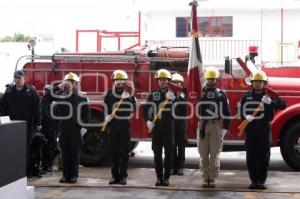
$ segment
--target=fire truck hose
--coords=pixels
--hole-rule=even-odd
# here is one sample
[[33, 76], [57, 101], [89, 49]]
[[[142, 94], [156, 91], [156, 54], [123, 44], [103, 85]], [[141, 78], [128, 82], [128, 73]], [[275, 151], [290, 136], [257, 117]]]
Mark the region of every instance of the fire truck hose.
[[[168, 101], [170, 100], [166, 99], [165, 100], [162, 105], [162, 106], [159, 110], [157, 114], [155, 115], [153, 120], [152, 121], [153, 124], [155, 125], [156, 122], [160, 116], [162, 112], [168, 103]], [[152, 131], [152, 129], [148, 129], [148, 130], [149, 135]]]
[[[113, 118], [120, 107], [124, 100], [124, 98], [122, 97], [114, 109], [110, 115], [112, 119]], [[105, 132], [106, 129], [108, 124], [108, 121], [105, 121], [101, 130], [101, 132]]]

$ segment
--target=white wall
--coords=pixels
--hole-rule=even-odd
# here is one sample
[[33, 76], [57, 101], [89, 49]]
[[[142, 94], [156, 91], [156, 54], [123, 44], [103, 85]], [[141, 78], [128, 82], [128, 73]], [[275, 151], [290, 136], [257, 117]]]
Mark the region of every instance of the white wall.
[[[198, 16], [233, 16], [233, 37], [213, 38], [202, 38], [209, 40], [220, 39], [225, 40], [227, 39], [232, 40], [261, 40], [260, 55], [261, 60], [266, 61], [279, 61], [280, 53], [278, 46], [281, 40], [281, 12], [280, 8], [263, 8], [265, 9], [257, 8], [248, 9], [244, 8], [198, 8]], [[177, 40], [188, 39], [186, 38], [176, 38], [176, 17], [190, 17], [190, 10], [184, 9], [178, 9], [176, 10], [158, 10], [150, 11], [150, 19], [149, 30], [147, 33], [147, 40]], [[296, 57], [297, 43], [300, 38], [300, 26], [297, 26], [298, 22], [297, 22], [300, 18], [300, 8], [285, 8], [283, 19], [284, 19], [283, 26], [284, 42], [294, 43], [284, 48], [284, 60], [289, 61], [294, 61]]]
[[[2, 92], [5, 90], [5, 86], [7, 83], [11, 83], [13, 79], [13, 72], [14, 72], [17, 61], [20, 57], [26, 55], [30, 55], [31, 52], [28, 50], [27, 46], [27, 42], [0, 42], [0, 66], [1, 70], [0, 75], [0, 92]], [[38, 54], [46, 54], [50, 55], [54, 53], [53, 45], [54, 44], [50, 42], [48, 43], [37, 43], [35, 51]], [[18, 69], [21, 69], [22, 67], [28, 60], [24, 59], [22, 59], [19, 63], [18, 65]]]

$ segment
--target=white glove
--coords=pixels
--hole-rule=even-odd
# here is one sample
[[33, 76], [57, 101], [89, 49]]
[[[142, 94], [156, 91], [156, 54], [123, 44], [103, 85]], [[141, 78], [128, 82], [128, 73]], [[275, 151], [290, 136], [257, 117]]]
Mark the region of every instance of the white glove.
[[82, 138], [85, 134], [86, 134], [87, 130], [86, 128], [81, 128], [80, 133]]
[[152, 122], [148, 120], [146, 123], [149, 130], [151, 130], [155, 127], [154, 126], [153, 122]]
[[272, 101], [270, 97], [265, 95], [264, 95], [261, 100], [263, 103], [268, 104], [270, 105]]
[[105, 118], [105, 121], [108, 122], [109, 122], [113, 119], [111, 115], [107, 115]]
[[168, 91], [166, 94], [166, 98], [172, 101], [175, 100], [175, 96], [173, 92], [172, 91]]
[[184, 93], [180, 93], [180, 97], [183, 99], [185, 99], [185, 94]]
[[250, 115], [246, 115], [246, 119], [248, 122], [252, 122], [254, 120], [254, 116]]
[[227, 129], [222, 129], [221, 134], [222, 132], [222, 140], [223, 140], [227, 132]]
[[129, 92], [125, 91], [124, 90], [121, 97], [124, 98], [129, 98], [130, 94], [129, 96]]
[[59, 89], [64, 90], [65, 86], [66, 86], [67, 82], [64, 82], [58, 85], [58, 87]]

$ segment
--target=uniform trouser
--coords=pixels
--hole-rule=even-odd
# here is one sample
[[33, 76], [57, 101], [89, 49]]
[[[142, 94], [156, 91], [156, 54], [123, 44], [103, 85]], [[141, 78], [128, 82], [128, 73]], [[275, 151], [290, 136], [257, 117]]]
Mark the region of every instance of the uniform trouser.
[[186, 139], [185, 132], [179, 129], [179, 131], [176, 127], [174, 130], [175, 132], [174, 137], [175, 142], [173, 152], [173, 167], [174, 169], [178, 169], [183, 168], [185, 161], [185, 153]]
[[246, 139], [245, 143], [246, 153], [246, 158], [249, 176], [251, 181], [255, 183], [265, 183], [265, 182], [267, 178], [267, 174], [270, 160], [270, 140], [269, 136], [264, 137], [266, 138], [256, 139]]
[[74, 177], [78, 177], [78, 172], [80, 160], [81, 139], [80, 131], [80, 127], [76, 126], [73, 125], [75, 124], [66, 124], [62, 126], [62, 131], [60, 137], [60, 143], [62, 152], [63, 164], [63, 176], [67, 179], [69, 179]]
[[28, 124], [28, 121], [27, 123], [26, 138], [26, 168], [27, 176], [29, 173], [29, 176], [31, 172], [30, 170], [31, 166], [30, 159], [30, 150], [32, 139], [33, 134], [32, 129], [33, 128], [32, 125]]
[[122, 178], [126, 178], [128, 175], [127, 171], [128, 169], [128, 164], [130, 148], [130, 125], [128, 121], [124, 121], [124, 122], [117, 123], [111, 122], [109, 132], [110, 150], [112, 161], [112, 166], [111, 171], [113, 178], [118, 179]]
[[51, 167], [56, 155], [57, 145], [55, 130], [55, 124], [54, 124], [50, 126], [46, 125], [43, 125], [42, 133], [44, 134], [46, 139], [47, 139], [47, 143], [44, 147], [42, 151], [42, 165], [47, 168], [47, 167]]
[[200, 133], [198, 130], [197, 135], [197, 140], [198, 150], [200, 154], [200, 168], [202, 172], [202, 175], [205, 180], [213, 180], [217, 178], [219, 173], [220, 167], [220, 161], [219, 157], [220, 153], [222, 150], [223, 146], [223, 142], [221, 132], [222, 134], [221, 122], [218, 120], [212, 120], [208, 121], [205, 127], [205, 137], [203, 138], [200, 137]]
[[[154, 157], [155, 169], [157, 177], [157, 178], [162, 179], [169, 179], [172, 165], [173, 153], [174, 138], [173, 129], [173, 124], [171, 123], [161, 123], [154, 127], [153, 131], [152, 132], [152, 149], [154, 153]], [[165, 158], [164, 163], [164, 172], [163, 170], [162, 151], [164, 147], [164, 150]]]

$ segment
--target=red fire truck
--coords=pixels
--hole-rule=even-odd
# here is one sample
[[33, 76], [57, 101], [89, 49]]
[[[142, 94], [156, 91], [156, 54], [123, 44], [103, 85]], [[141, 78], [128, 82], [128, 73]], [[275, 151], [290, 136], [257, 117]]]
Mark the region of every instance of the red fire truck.
[[[92, 111], [90, 123], [99, 123], [103, 121], [103, 108], [101, 104], [107, 89], [111, 88], [112, 82], [110, 78], [113, 71], [117, 69], [121, 69], [126, 71], [135, 88], [135, 95], [138, 100], [138, 108], [132, 119], [132, 149], [137, 145], [139, 141], [150, 141], [145, 124], [142, 117], [142, 105], [146, 101], [148, 93], [158, 86], [154, 78], [154, 74], [158, 69], [163, 68], [170, 70], [172, 72], [180, 72], [185, 78], [187, 73], [189, 48], [182, 48], [163, 47], [153, 50], [146, 49], [140, 50], [134, 50], [106, 53], [92, 53], [88, 54], [80, 53], [66, 53], [54, 54], [50, 56], [37, 56], [29, 57], [30, 61], [23, 66], [26, 76], [28, 82], [36, 87], [41, 95], [44, 84], [52, 84], [63, 79], [65, 74], [72, 71], [78, 74], [81, 78], [81, 90], [87, 93]], [[272, 132], [273, 146], [280, 146], [281, 152], [284, 159], [289, 166], [296, 170], [300, 170], [300, 78], [278, 77], [270, 77], [268, 86], [276, 91], [287, 102], [288, 106], [284, 111], [277, 112], [272, 122]], [[230, 100], [231, 110], [233, 115], [237, 115], [237, 108], [241, 95], [250, 89], [249, 79], [250, 73], [259, 69], [250, 61], [246, 63], [239, 58], [231, 60], [233, 64], [226, 64], [225, 70], [221, 68], [221, 77], [219, 83], [220, 88], [226, 91]], [[95, 166], [100, 164], [108, 158], [108, 149], [107, 134], [100, 132], [101, 126], [89, 127], [83, 139], [84, 141], [81, 154], [81, 164], [85, 166]], [[232, 120], [230, 131], [226, 136], [224, 146], [224, 150], [243, 150], [244, 139], [237, 136], [238, 132], [237, 127], [242, 121], [236, 117]], [[188, 137], [190, 145], [195, 145], [196, 141], [196, 136], [195, 132], [188, 132]]]

